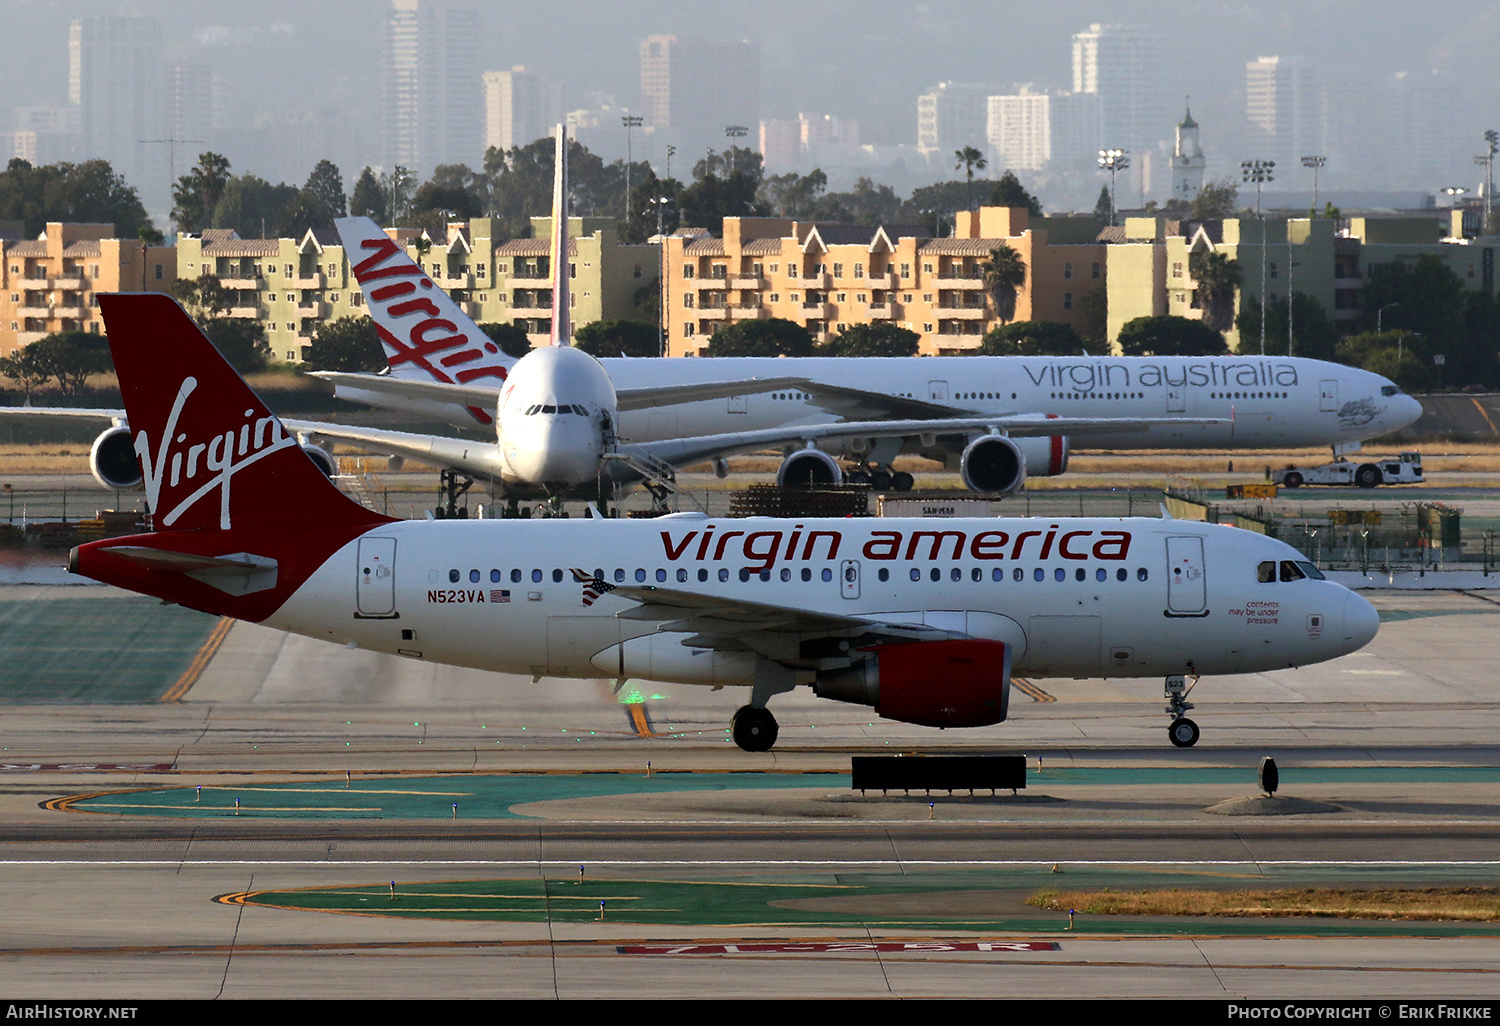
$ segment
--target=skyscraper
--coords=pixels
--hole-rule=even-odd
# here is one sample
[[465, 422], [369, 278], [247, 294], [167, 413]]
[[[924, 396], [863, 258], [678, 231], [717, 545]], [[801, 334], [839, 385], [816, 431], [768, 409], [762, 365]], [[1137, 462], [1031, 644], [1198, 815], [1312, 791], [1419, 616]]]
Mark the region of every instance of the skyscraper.
[[385, 25], [384, 58], [384, 151], [387, 164], [399, 164], [425, 177], [439, 164], [462, 163], [477, 168], [483, 157], [483, 87], [479, 63], [479, 16], [474, 6], [437, 0], [393, 0]]
[[1246, 63], [1246, 115], [1253, 135], [1245, 141], [1250, 150], [1243, 155], [1248, 158], [1276, 160], [1279, 172], [1278, 178], [1289, 177], [1301, 155], [1327, 154], [1328, 137], [1324, 98], [1313, 68], [1300, 59], [1268, 56]]
[[940, 162], [945, 161], [955, 151], [967, 147], [980, 148], [986, 144], [988, 132], [988, 98], [995, 90], [987, 85], [944, 82], [918, 97], [918, 147], [922, 152], [935, 154]]
[[87, 17], [71, 21], [69, 39], [69, 102], [77, 108], [80, 137], [79, 159], [103, 158], [138, 191], [149, 210], [162, 211], [167, 198], [168, 145], [163, 110], [163, 62], [159, 22], [152, 17]]
[[1163, 37], [1140, 26], [1092, 24], [1087, 31], [1073, 35], [1073, 93], [1098, 95], [1099, 136], [1104, 147], [1128, 149], [1133, 155], [1141, 155], [1158, 144], [1166, 121], [1160, 87], [1165, 46]]
[[1033, 171], [1045, 168], [1051, 158], [1051, 97], [1047, 94], [1034, 92], [1023, 86], [1017, 94], [988, 96], [988, 142], [991, 149], [991, 167], [1023, 171]]
[[760, 122], [760, 60], [758, 44], [745, 40], [718, 40], [662, 35], [649, 37], [640, 44], [642, 110], [658, 144], [664, 140], [693, 155], [710, 148], [722, 150], [732, 141], [725, 138], [725, 128], [732, 124], [754, 129]]
[[549, 135], [564, 116], [562, 84], [535, 70], [518, 65], [507, 71], [490, 71], [483, 74], [485, 114], [485, 150], [493, 147], [503, 150], [525, 145]]

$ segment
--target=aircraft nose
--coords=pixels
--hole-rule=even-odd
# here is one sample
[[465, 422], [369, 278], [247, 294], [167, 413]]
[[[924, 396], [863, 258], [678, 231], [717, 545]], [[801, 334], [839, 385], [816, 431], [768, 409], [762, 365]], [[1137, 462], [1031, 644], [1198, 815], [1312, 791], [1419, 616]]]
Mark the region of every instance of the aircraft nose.
[[1379, 626], [1378, 612], [1367, 600], [1351, 590], [1344, 600], [1344, 651], [1347, 653], [1356, 651], [1366, 645], [1376, 636]]
[[1387, 426], [1388, 430], [1399, 430], [1416, 422], [1422, 415], [1424, 411], [1419, 401], [1411, 396], [1403, 393], [1394, 397], [1388, 408], [1388, 413], [1390, 420]]

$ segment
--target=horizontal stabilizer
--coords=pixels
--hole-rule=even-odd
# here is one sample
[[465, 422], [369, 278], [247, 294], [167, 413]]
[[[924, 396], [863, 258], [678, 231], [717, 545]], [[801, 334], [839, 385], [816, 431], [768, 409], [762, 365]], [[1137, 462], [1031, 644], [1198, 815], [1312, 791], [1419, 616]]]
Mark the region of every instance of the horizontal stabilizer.
[[181, 573], [230, 594], [241, 595], [275, 588], [278, 566], [276, 559], [241, 552], [217, 556], [209, 556], [138, 546], [111, 546], [109, 552], [152, 570]]

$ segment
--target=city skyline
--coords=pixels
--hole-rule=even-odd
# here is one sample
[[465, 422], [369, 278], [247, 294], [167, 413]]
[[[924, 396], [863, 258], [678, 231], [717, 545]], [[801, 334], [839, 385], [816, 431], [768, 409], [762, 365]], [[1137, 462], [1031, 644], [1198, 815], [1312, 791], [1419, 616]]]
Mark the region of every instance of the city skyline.
[[[1275, 55], [1316, 69], [1318, 82], [1339, 84], [1329, 95], [1329, 142], [1343, 145], [1321, 174], [1324, 189], [1378, 188], [1437, 194], [1446, 185], [1476, 185], [1472, 158], [1492, 120], [1497, 71], [1486, 58], [1500, 35], [1500, 14], [1440, 1], [1417, 13], [1398, 3], [1195, 3], [1172, 20], [1142, 2], [1059, 2], [1024, 17], [972, 2], [825, 4], [809, 11], [771, 0], [749, 12], [716, 2], [697, 5], [647, 0], [627, 14], [564, 1], [543, 13], [509, 2], [479, 4], [476, 76], [521, 65], [541, 67], [562, 84], [564, 109], [608, 108], [590, 142], [607, 161], [625, 156], [620, 111], [645, 114], [639, 47], [654, 34], [752, 43], [759, 54], [758, 108], [761, 119], [836, 118], [857, 126], [859, 142], [876, 155], [864, 172], [901, 190], [954, 176], [943, 154], [921, 167], [905, 155], [917, 145], [917, 98], [941, 82], [983, 82], [997, 95], [1015, 95], [1020, 85], [1055, 95], [1072, 90], [1074, 41], [1094, 24], [1138, 26], [1164, 43], [1152, 83], [1162, 108], [1144, 129], [1154, 147], [1149, 198], [1166, 199], [1172, 138], [1189, 94], [1208, 161], [1207, 180], [1236, 176], [1239, 159], [1283, 156], [1248, 152], [1256, 139], [1247, 66]], [[382, 40], [392, 8], [388, 0], [332, 0], [315, 6], [268, 0], [246, 6], [216, 3], [0, 0], [16, 47], [28, 56], [0, 73], [0, 104], [11, 110], [11, 125], [69, 97], [71, 20], [149, 14], [159, 20], [164, 64], [191, 71], [189, 94], [202, 98], [205, 66], [211, 68], [212, 144], [184, 144], [173, 160], [180, 175], [199, 150], [218, 147], [240, 171], [300, 185], [320, 145], [343, 172], [347, 189], [364, 165], [383, 166], [392, 160], [382, 134]], [[633, 154], [661, 166], [660, 140], [637, 130]], [[1078, 182], [1067, 197], [1045, 180], [1038, 191], [1049, 208], [1078, 205]], [[1301, 189], [1299, 169], [1278, 177], [1277, 188]], [[853, 173], [827, 168], [831, 188], [846, 186]], [[133, 181], [145, 196], [165, 194], [165, 186]], [[1005, 166], [1002, 153], [991, 164], [981, 176], [998, 177]], [[482, 138], [466, 162], [477, 169], [483, 160]], [[190, 132], [200, 133], [209, 116], [197, 111]], [[672, 168], [681, 179], [701, 153]], [[993, 151], [982, 131], [969, 145]], [[156, 138], [174, 138], [178, 127], [164, 125]], [[474, 82], [475, 107], [481, 109], [482, 82]], [[757, 145], [759, 124], [741, 144]]]

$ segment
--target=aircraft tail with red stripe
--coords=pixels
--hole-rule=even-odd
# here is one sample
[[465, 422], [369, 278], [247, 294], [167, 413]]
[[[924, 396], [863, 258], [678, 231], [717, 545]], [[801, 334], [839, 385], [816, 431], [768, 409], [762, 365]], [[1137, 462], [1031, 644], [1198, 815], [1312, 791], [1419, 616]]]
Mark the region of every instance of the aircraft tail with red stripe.
[[273, 613], [327, 558], [358, 535], [392, 519], [362, 507], [339, 492], [173, 298], [158, 294], [101, 295], [100, 302], [153, 521], [153, 534], [87, 543], [72, 551], [69, 569], [79, 574], [202, 610], [258, 621]]

